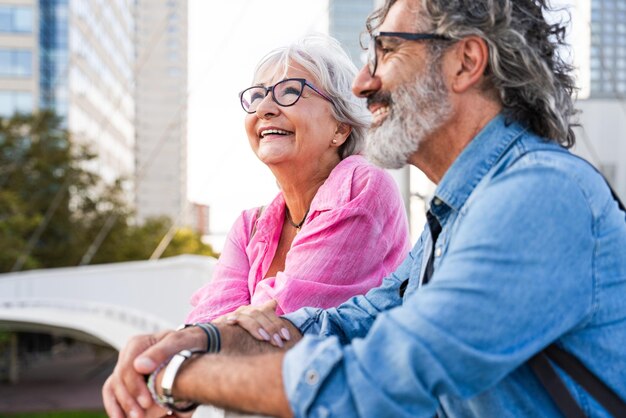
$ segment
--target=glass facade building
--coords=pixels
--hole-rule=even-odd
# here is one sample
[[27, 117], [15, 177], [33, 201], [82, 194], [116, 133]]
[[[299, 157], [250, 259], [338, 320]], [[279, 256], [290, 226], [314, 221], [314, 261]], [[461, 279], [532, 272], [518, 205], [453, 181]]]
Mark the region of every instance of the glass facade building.
[[374, 10], [376, 0], [329, 0], [329, 31], [330, 35], [338, 39], [344, 48], [349, 54], [357, 68], [361, 68], [364, 62], [362, 58], [364, 52], [360, 46], [359, 39], [360, 34], [365, 30], [365, 24], [367, 16]]
[[38, 79], [38, 28], [36, 21], [38, 7], [37, 0], [14, 0], [9, 3], [0, 1], [0, 116], [7, 117], [17, 112], [22, 113], [30, 113], [37, 105], [37, 98], [39, 94]]
[[190, 207], [187, 200], [187, 42], [188, 27], [187, 22], [188, 9], [187, 0], [136, 0], [135, 7], [137, 62], [135, 76], [137, 81], [136, 96], [136, 142], [135, 151], [137, 171], [135, 190], [137, 216], [141, 220], [151, 217], [164, 215], [181, 224], [188, 224], [190, 220]]
[[[56, 21], [61, 22], [68, 18], [67, 32], [56, 31], [56, 55], [60, 76], [52, 89], [57, 109], [62, 109], [66, 102], [69, 106], [67, 112], [68, 126], [75, 140], [88, 145], [98, 156], [94, 169], [107, 181], [111, 182], [118, 178], [124, 178], [129, 203], [134, 202], [133, 185], [135, 169], [134, 152], [135, 119], [134, 98], [135, 83], [133, 73], [135, 62], [133, 6], [134, 0], [39, 0], [67, 4], [66, 9], [57, 8]], [[66, 49], [61, 48], [67, 42]]]
[[[28, 113], [38, 109], [51, 109], [59, 115], [75, 141], [86, 146], [97, 155], [91, 168], [109, 183], [121, 177], [132, 182], [134, 175], [134, 66], [135, 62], [133, 9], [135, 0], [0, 0], [0, 115], [6, 117], [18, 112]], [[133, 186], [128, 184], [129, 202], [133, 201]]]
[[33, 10], [32, 6], [24, 5], [6, 4], [4, 5], [0, 5], [0, 34], [28, 34], [33, 32]]
[[53, 110], [66, 121], [68, 108], [67, 97], [67, 70], [69, 54], [68, 49], [68, 0], [39, 0], [39, 30], [40, 86], [40, 93], [39, 108]]
[[590, 73], [591, 80], [590, 89], [590, 98], [626, 98], [626, 0], [591, 0], [591, 28]]

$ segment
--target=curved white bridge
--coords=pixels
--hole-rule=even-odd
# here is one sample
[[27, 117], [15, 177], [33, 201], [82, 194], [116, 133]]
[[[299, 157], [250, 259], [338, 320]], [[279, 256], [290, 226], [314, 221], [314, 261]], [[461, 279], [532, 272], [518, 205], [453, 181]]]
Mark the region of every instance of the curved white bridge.
[[18, 273], [0, 274], [0, 329], [54, 330], [96, 342], [103, 342], [119, 350], [132, 335], [151, 332], [165, 328], [174, 328], [183, 321], [190, 307], [189, 298], [195, 290], [211, 279], [215, 260], [207, 257], [186, 255], [155, 261], [133, 262], [81, 267], [40, 270]]

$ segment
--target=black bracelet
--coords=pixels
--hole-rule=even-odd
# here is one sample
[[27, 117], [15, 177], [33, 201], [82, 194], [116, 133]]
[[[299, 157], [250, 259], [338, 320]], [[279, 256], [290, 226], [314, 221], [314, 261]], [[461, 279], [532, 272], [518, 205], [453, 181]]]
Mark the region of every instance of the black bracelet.
[[218, 353], [221, 348], [221, 338], [219, 330], [213, 323], [198, 323], [194, 325], [202, 329], [205, 333], [207, 337], [207, 346], [206, 353]]
[[209, 322], [210, 323], [201, 323], [185, 324], [177, 329], [180, 330], [184, 329], [188, 327], [199, 327], [205, 334], [207, 338], [207, 344], [206, 353], [218, 353], [221, 348], [221, 336], [218, 328], [214, 324]]

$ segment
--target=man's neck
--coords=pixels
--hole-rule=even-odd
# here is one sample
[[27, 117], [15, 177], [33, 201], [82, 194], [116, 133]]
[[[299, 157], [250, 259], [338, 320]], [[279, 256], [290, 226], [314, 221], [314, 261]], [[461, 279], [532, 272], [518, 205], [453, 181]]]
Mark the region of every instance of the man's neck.
[[424, 140], [420, 145], [418, 149], [409, 159], [409, 163], [422, 171], [435, 184], [439, 183], [447, 171], [465, 148], [491, 120], [501, 112], [502, 106], [491, 101], [484, 102], [466, 106], [460, 111], [454, 112], [447, 122]]

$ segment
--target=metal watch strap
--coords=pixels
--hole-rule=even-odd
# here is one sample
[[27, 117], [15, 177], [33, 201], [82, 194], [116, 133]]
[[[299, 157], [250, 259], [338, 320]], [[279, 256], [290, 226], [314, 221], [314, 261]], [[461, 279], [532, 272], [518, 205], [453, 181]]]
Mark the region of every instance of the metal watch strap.
[[162, 379], [160, 384], [163, 395], [164, 402], [169, 408], [179, 412], [186, 412], [195, 408], [197, 404], [190, 402], [185, 402], [185, 404], [181, 406], [179, 401], [175, 400], [172, 392], [175, 380], [181, 366], [187, 360], [197, 353], [202, 353], [205, 351], [195, 350], [183, 350], [174, 355], [165, 368]]

